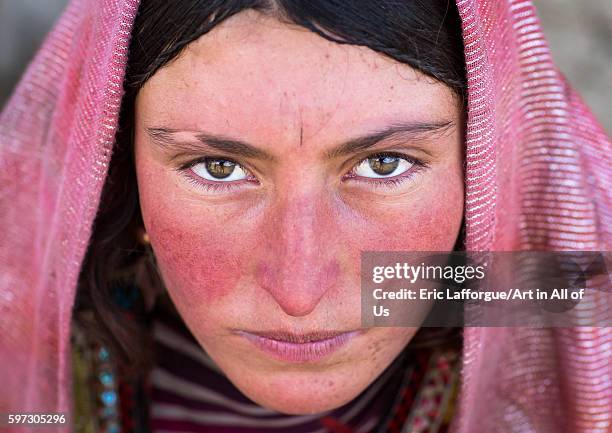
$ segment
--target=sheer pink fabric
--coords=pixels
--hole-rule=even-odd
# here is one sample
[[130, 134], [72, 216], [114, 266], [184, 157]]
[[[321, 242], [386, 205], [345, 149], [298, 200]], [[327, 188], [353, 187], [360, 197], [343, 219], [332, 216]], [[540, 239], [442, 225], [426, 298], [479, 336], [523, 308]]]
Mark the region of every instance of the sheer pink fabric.
[[[0, 412], [70, 411], [69, 327], [78, 271], [84, 256], [111, 153], [122, 93], [122, 83], [131, 28], [138, 0], [73, 0], [38, 54], [0, 116], [0, 385]], [[612, 242], [612, 147], [592, 115], [556, 70], [531, 1], [489, 0], [458, 0], [463, 25], [469, 89], [468, 105], [466, 194], [467, 248], [471, 250], [609, 250]], [[453, 424], [455, 433], [528, 432], [612, 432], [612, 329], [575, 327], [552, 329], [504, 328], [466, 328], [459, 413]], [[583, 315], [610, 315], [610, 299], [594, 294], [574, 314], [576, 325]]]

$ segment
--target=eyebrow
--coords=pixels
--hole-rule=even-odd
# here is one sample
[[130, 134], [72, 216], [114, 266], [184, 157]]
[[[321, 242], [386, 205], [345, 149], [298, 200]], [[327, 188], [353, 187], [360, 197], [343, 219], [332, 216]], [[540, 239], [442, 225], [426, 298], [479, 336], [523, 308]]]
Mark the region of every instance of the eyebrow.
[[[271, 160], [275, 158], [265, 151], [243, 141], [201, 131], [181, 130], [163, 127], [147, 127], [146, 131], [154, 142], [164, 148], [172, 148], [185, 151], [198, 152], [212, 149], [238, 156], [249, 158], [267, 160]], [[434, 138], [443, 134], [454, 126], [454, 121], [443, 121], [441, 122], [410, 122], [393, 124], [368, 134], [351, 139], [327, 151], [325, 155], [329, 158], [334, 158], [362, 152], [385, 140], [394, 139], [401, 139], [407, 141], [419, 141]], [[191, 132], [195, 134], [195, 140], [186, 141], [175, 137], [177, 133]]]
[[395, 139], [399, 139], [407, 141], [417, 141], [429, 139], [442, 135], [445, 132], [452, 128], [455, 122], [449, 121], [443, 122], [414, 122], [394, 124], [369, 134], [352, 139], [334, 148], [327, 152], [327, 156], [331, 158], [353, 154], [366, 150], [385, 140]]

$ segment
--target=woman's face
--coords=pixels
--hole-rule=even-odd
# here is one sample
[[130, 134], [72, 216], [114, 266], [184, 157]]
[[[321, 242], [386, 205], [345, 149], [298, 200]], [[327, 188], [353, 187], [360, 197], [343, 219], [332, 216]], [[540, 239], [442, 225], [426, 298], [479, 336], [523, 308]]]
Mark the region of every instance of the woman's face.
[[463, 202], [461, 108], [451, 89], [367, 48], [332, 43], [306, 30], [251, 11], [238, 14], [188, 46], [180, 56], [150, 78], [137, 97], [135, 147], [137, 176], [143, 218], [165, 285], [183, 319], [202, 346], [238, 388], [258, 404], [286, 413], [310, 413], [333, 409], [353, 399], [387, 367], [414, 335], [416, 328], [360, 328], [360, 252], [371, 250], [452, 251], [462, 222]]

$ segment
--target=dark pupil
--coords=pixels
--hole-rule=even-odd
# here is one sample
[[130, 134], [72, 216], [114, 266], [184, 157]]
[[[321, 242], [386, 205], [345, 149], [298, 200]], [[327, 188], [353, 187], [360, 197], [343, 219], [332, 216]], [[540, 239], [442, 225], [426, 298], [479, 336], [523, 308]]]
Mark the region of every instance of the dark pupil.
[[206, 168], [210, 175], [216, 178], [221, 179], [225, 178], [231, 175], [235, 168], [236, 164], [232, 161], [220, 159], [206, 159]]
[[400, 160], [398, 157], [390, 156], [377, 156], [368, 158], [369, 164], [371, 168], [376, 174], [381, 175], [388, 175], [394, 172], [397, 168], [399, 164]]

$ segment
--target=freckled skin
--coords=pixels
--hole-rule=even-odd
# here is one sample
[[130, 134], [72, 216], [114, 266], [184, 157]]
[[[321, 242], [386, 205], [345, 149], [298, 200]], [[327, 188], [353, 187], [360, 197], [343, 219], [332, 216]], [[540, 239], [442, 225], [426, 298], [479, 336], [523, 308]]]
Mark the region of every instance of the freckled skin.
[[[154, 74], [137, 97], [135, 147], [137, 177], [143, 217], [165, 284], [174, 304], [197, 340], [243, 393], [259, 404], [286, 413], [314, 413], [336, 408], [356, 397], [392, 362], [413, 336], [417, 328], [372, 328], [328, 357], [316, 362], [291, 363], [275, 360], [232, 332], [235, 328], [258, 331], [283, 329], [301, 333], [319, 330], [347, 331], [360, 328], [360, 252], [370, 250], [448, 251], [454, 248], [463, 213], [462, 131], [458, 126], [430, 141], [416, 144], [428, 165], [400, 185], [392, 186], [345, 178], [346, 173], [367, 155], [328, 159], [324, 152], [349, 139], [399, 121], [452, 121], [459, 126], [462, 122], [460, 106], [449, 88], [368, 49], [331, 43], [305, 30], [253, 12], [241, 12], [188, 46], [178, 58]], [[162, 126], [185, 131], [201, 130], [245, 141], [273, 155], [274, 160], [236, 159], [254, 175], [258, 182], [243, 182], [230, 189], [212, 192], [193, 185], [170, 164], [166, 149], [162, 151], [145, 132], [145, 128]]]

